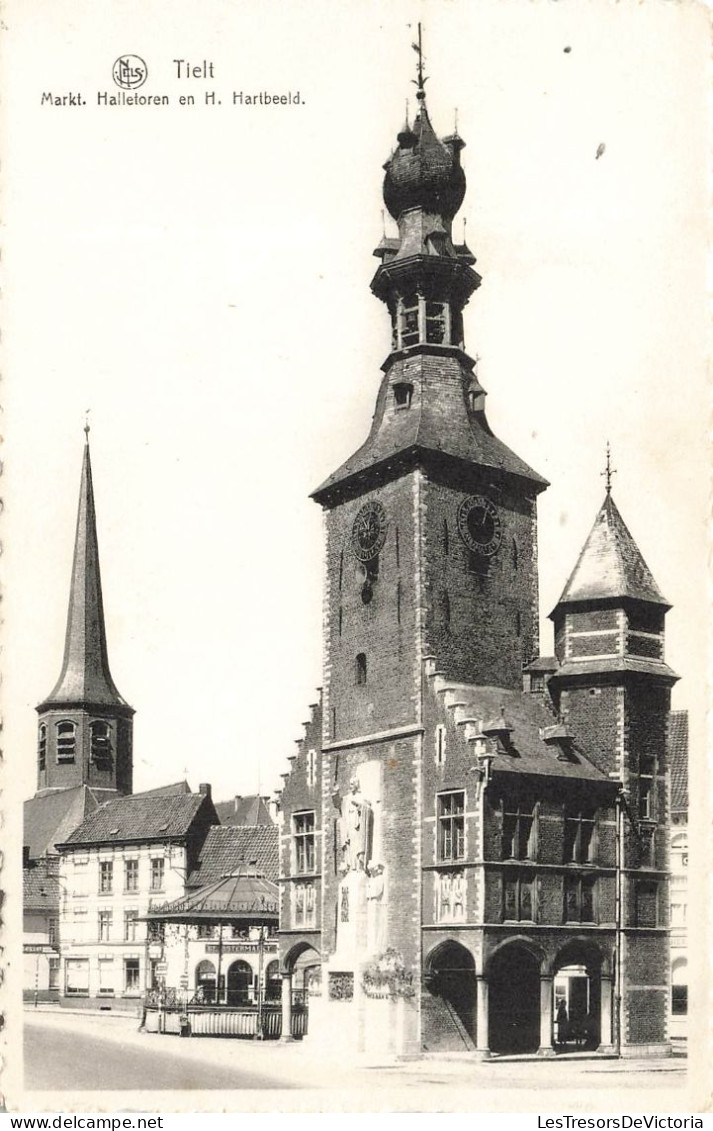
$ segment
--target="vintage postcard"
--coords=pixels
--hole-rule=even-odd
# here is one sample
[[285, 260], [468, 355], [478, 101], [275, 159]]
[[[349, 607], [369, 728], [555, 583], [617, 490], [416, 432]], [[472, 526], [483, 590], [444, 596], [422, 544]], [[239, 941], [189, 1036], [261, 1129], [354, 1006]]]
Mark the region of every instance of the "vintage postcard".
[[423, 1111], [647, 1114], [656, 1126], [698, 1127], [710, 1101], [709, 792], [705, 722], [708, 630], [710, 13], [702, 3], [466, 0], [307, 2], [8, 0], [3, 13], [3, 627], [4, 1097], [9, 1112]]

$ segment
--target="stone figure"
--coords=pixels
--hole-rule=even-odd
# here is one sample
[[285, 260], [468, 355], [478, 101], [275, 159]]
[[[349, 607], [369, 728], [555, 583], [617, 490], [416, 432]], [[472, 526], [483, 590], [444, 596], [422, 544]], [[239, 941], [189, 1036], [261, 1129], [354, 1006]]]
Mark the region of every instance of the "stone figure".
[[367, 945], [370, 953], [381, 953], [386, 947], [386, 871], [384, 865], [373, 861], [369, 861], [367, 872], [368, 877], [366, 890], [367, 908]]
[[458, 920], [465, 919], [465, 886], [464, 877], [462, 872], [458, 872], [453, 875], [452, 882], [452, 905], [453, 919]]
[[338, 822], [338, 836], [341, 855], [340, 870], [344, 873], [351, 871], [365, 871], [371, 847], [373, 827], [373, 812], [371, 804], [363, 797], [358, 780], [354, 778], [350, 784], [350, 792], [344, 799], [338, 794], [334, 794], [334, 799], [340, 810]]

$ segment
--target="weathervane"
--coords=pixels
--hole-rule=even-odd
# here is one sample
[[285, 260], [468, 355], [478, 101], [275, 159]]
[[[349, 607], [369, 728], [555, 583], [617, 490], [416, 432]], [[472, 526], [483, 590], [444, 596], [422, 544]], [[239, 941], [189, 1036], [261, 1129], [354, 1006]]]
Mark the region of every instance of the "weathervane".
[[610, 444], [607, 440], [606, 451], [606, 465], [605, 470], [600, 474], [606, 478], [606, 493], [608, 497], [611, 493], [611, 480], [613, 475], [617, 473], [617, 470], [611, 466]]
[[90, 431], [89, 417], [90, 409], [85, 409], [85, 420], [84, 431], [86, 438], [87, 443]]
[[418, 24], [418, 42], [411, 45], [418, 55], [417, 76], [417, 80], [412, 80], [418, 88], [417, 94], [417, 98], [422, 101], [425, 97], [424, 86], [427, 79], [423, 72], [423, 62], [424, 64], [422, 45], [422, 26], [420, 22]]

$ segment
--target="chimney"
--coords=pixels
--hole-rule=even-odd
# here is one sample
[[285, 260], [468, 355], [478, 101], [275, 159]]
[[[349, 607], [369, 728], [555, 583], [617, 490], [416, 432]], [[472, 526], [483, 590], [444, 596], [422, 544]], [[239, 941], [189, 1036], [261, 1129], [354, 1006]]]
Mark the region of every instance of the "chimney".
[[211, 784], [203, 782], [199, 786], [199, 794], [203, 795], [210, 799], [211, 797]]

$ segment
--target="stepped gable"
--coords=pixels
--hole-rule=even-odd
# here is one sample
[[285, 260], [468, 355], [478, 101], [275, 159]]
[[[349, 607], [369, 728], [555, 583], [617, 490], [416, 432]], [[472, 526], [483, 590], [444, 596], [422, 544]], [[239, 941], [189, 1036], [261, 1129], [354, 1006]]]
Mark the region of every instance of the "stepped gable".
[[[294, 741], [298, 752], [289, 756], [290, 770], [281, 774], [283, 781], [283, 787], [276, 792], [276, 801], [281, 805], [286, 796], [299, 796], [312, 808], [321, 809], [321, 789], [322, 723], [322, 689], [318, 688], [319, 700], [309, 706], [310, 718], [303, 722], [303, 735]], [[314, 763], [312, 767], [312, 781], [309, 781], [308, 754], [314, 751]]]
[[672, 814], [680, 816], [688, 812], [688, 712], [684, 710], [671, 711], [669, 718], [668, 747], [668, 753], [671, 778], [671, 806]]
[[661, 593], [638, 547], [626, 525], [610, 493], [608, 492], [558, 603], [558, 607], [583, 602], [626, 598], [659, 605], [666, 609], [671, 607]]
[[463, 725], [465, 739], [474, 738], [482, 733], [482, 728], [490, 729], [489, 723], [503, 717], [508, 733], [508, 749], [494, 749], [501, 744], [490, 741], [489, 752], [495, 753], [491, 768], [494, 774], [527, 774], [550, 777], [560, 777], [595, 782], [609, 782], [607, 776], [588, 759], [581, 745], [575, 740], [572, 744], [567, 760], [558, 760], [557, 748], [545, 741], [543, 735], [557, 724], [557, 720], [543, 703], [540, 697], [513, 690], [494, 687], [480, 687], [446, 681], [436, 673], [432, 676], [436, 692], [443, 697], [445, 708], [452, 710], [456, 724]]
[[278, 846], [279, 830], [275, 824], [253, 826], [217, 825], [210, 828], [200, 853], [198, 863], [188, 877], [187, 888], [204, 887], [236, 873], [242, 868], [257, 872], [269, 880], [276, 881], [278, 874]]

